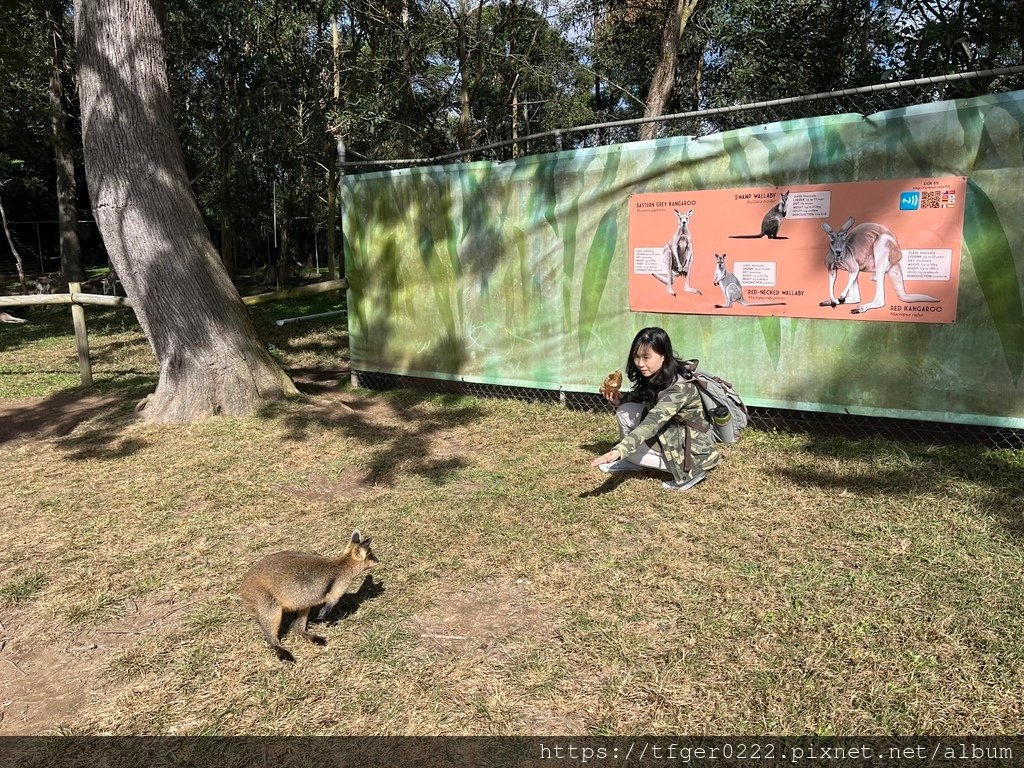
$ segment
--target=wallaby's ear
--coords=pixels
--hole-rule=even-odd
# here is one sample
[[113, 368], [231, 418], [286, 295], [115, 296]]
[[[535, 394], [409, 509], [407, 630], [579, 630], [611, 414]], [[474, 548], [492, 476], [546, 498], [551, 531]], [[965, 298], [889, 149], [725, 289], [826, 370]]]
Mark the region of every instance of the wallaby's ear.
[[372, 540], [369, 536], [361, 541], [361, 546], [366, 549], [369, 549]]
[[826, 221], [822, 221], [822, 228], [831, 236], [835, 234], [834, 230], [831, 227]]
[[842, 227], [840, 231], [844, 232], [848, 230], [853, 226], [854, 222], [854, 217], [850, 216], [847, 220]]
[[351, 543], [356, 544], [361, 544], [362, 538], [359, 530], [355, 529], [352, 534]]

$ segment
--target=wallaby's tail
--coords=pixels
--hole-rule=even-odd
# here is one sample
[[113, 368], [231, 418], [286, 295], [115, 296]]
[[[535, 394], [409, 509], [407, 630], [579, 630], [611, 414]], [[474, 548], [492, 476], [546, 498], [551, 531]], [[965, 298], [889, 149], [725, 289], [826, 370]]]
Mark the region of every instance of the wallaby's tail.
[[939, 302], [937, 298], [922, 294], [910, 294], [906, 293], [901, 266], [897, 263], [890, 269], [889, 274], [892, 283], [900, 299], [905, 303], [922, 302]]
[[756, 303], [747, 303], [746, 306], [768, 306], [785, 305], [787, 302], [760, 302]]
[[730, 239], [757, 239], [768, 236], [764, 233], [759, 234], [747, 235], [738, 235], [730, 236]]

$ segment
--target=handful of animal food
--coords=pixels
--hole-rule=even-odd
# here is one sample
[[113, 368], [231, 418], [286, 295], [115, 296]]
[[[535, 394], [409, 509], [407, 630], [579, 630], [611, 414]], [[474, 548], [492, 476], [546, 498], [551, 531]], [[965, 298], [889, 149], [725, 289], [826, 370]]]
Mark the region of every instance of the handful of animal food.
[[607, 397], [619, 391], [622, 383], [622, 375], [620, 371], [616, 370], [605, 377], [600, 389], [600, 392]]

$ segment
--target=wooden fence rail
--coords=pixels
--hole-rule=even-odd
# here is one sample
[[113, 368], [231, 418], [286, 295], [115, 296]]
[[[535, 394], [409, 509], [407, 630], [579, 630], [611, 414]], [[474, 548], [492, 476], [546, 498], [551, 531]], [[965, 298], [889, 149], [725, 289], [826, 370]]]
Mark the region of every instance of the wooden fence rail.
[[[10, 307], [71, 305], [71, 309], [82, 386], [89, 386], [93, 383], [84, 310], [85, 306], [128, 308], [132, 306], [129, 299], [118, 296], [82, 293], [80, 283], [69, 283], [69, 293], [0, 296], [0, 309]], [[242, 297], [242, 301], [248, 306], [305, 298], [323, 293], [347, 290], [347, 279], [342, 278], [261, 294]]]

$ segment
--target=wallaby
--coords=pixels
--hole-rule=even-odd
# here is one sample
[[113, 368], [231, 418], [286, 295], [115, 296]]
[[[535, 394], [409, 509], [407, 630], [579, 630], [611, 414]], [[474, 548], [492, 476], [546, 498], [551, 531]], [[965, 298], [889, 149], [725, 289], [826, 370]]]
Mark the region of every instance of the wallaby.
[[787, 302], [747, 302], [743, 297], [742, 285], [736, 276], [727, 270], [725, 266], [726, 254], [719, 254], [715, 253], [717, 265], [714, 275], [714, 284], [721, 288], [726, 302], [725, 304], [716, 304], [715, 308], [730, 308], [734, 302], [738, 303], [744, 306], [766, 306], [783, 305]]
[[786, 238], [779, 238], [778, 235], [782, 222], [785, 218], [787, 210], [788, 198], [790, 193], [787, 191], [779, 196], [778, 202], [764, 215], [761, 225], [761, 230], [760, 234], [754, 235], [739, 235], [731, 236], [732, 239], [757, 239], [763, 237], [767, 237], [771, 239], [788, 239]]
[[294, 662], [294, 656], [279, 643], [284, 612], [294, 612], [296, 616], [294, 625], [299, 636], [314, 644], [325, 645], [327, 640], [307, 632], [307, 623], [310, 610], [319, 606], [325, 606], [319, 616], [325, 616], [334, 608], [353, 580], [376, 566], [380, 562], [370, 547], [371, 538], [363, 538], [357, 528], [340, 557], [330, 558], [315, 554], [296, 552], [280, 552], [268, 555], [252, 566], [242, 579], [240, 593], [243, 604], [257, 618], [268, 643], [282, 662]]
[[10, 314], [5, 311], [0, 311], [0, 322], [7, 323], [25, 323], [28, 322], [24, 319], [16, 317]]
[[675, 296], [674, 283], [676, 276], [684, 276], [684, 291], [701, 295], [701, 291], [690, 286], [690, 273], [693, 257], [693, 250], [692, 237], [687, 223], [694, 212], [692, 208], [684, 215], [678, 209], [673, 209], [677, 219], [678, 225], [676, 230], [667, 244], [662, 248], [662, 255], [665, 274], [653, 274], [657, 279], [666, 284], [668, 293]]
[[[868, 272], [876, 283], [875, 299], [850, 310], [856, 315], [885, 305], [884, 275], [888, 276], [901, 301], [906, 303], [919, 302], [938, 302], [936, 298], [927, 295], [906, 293], [901, 265], [902, 251], [895, 234], [885, 226], [877, 223], [865, 223], [855, 226], [851, 215], [837, 233], [827, 222], [822, 222], [822, 227], [829, 236], [829, 247], [824, 258], [829, 277], [829, 300], [820, 302], [820, 306], [836, 306], [847, 302], [856, 303], [860, 301], [858, 276], [861, 271]], [[837, 299], [835, 292], [835, 285], [838, 268], [850, 272], [849, 282]]]
[[106, 275], [101, 278], [101, 285], [104, 296], [108, 294], [113, 295], [117, 295], [117, 287], [121, 285], [120, 279], [113, 267], [110, 267]]

